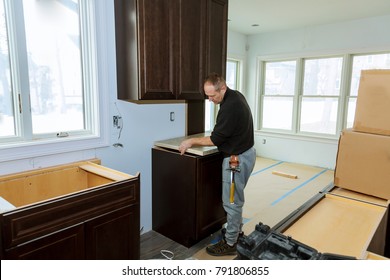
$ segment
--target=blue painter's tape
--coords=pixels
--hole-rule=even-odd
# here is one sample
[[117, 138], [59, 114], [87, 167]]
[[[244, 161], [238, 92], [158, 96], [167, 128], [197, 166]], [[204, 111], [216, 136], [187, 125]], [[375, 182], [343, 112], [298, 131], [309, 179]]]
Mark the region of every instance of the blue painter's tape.
[[281, 162], [278, 162], [274, 164], [262, 169], [255, 172], [252, 172], [251, 176], [253, 176], [265, 171], [269, 169], [282, 163], [284, 163], [284, 161], [279, 161]]
[[291, 190], [276, 200], [271, 203], [271, 206], [273, 206], [277, 204], [279, 202], [284, 199], [288, 196], [292, 194], [294, 192], [301, 188], [316, 178], [327, 171], [329, 170], [327, 169], [325, 169], [323, 170], [308, 180], [304, 182], [300, 185]]

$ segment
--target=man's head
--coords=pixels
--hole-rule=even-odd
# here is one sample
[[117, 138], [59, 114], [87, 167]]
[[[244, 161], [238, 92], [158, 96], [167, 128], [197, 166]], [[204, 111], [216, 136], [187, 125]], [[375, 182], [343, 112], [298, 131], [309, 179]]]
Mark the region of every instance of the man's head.
[[227, 88], [225, 80], [219, 75], [216, 73], [211, 73], [204, 81], [204, 89], [205, 93], [208, 97], [209, 101], [210, 101], [216, 104], [220, 104], [223, 100]]

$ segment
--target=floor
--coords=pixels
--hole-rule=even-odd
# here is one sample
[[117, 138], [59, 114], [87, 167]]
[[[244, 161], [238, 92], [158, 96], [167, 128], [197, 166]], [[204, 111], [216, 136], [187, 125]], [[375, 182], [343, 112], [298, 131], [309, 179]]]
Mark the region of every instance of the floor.
[[150, 231], [146, 233], [141, 235], [141, 246], [140, 258], [141, 260], [154, 259], [173, 259], [177, 260], [194, 259], [194, 255], [199, 251], [206, 247], [209, 244], [213, 237], [211, 236], [207, 238], [196, 244], [190, 248], [188, 248], [154, 231]]
[[[255, 167], [245, 190], [246, 200], [243, 212], [243, 217], [245, 221], [244, 228], [244, 232], [248, 234], [253, 231], [256, 224], [261, 222], [272, 227], [290, 213], [327, 186], [332, 183], [334, 174], [333, 170], [299, 164], [280, 161], [258, 157], [256, 163]], [[176, 259], [180, 260], [189, 259], [217, 259], [208, 255], [204, 249], [220, 232], [216, 232], [190, 248], [187, 248], [154, 231], [150, 231], [141, 235], [141, 259]], [[224, 259], [232, 259], [236, 256], [229, 256]]]

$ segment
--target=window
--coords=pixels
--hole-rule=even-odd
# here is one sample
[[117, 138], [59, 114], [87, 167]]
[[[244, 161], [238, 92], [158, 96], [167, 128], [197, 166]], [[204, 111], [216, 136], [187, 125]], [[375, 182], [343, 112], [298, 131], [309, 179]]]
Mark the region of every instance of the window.
[[228, 87], [232, 89], [238, 90], [239, 81], [240, 75], [240, 61], [231, 59], [228, 59], [227, 61], [226, 72], [226, 82]]
[[263, 111], [262, 126], [263, 129], [278, 129], [291, 131], [292, 127], [293, 109], [294, 103], [296, 68], [296, 61], [282, 61], [280, 62], [269, 62], [265, 63], [265, 74], [264, 93], [262, 96], [262, 107]]
[[[227, 59], [226, 72], [226, 83], [229, 88], [236, 90], [240, 90], [241, 68], [242, 61], [241, 60], [229, 58]], [[217, 113], [217, 109], [215, 104], [206, 99], [205, 102], [205, 131], [211, 131], [215, 124], [215, 120]]]
[[42, 141], [42, 139], [60, 141], [64, 137], [98, 136], [97, 81], [95, 70], [96, 66], [94, 36], [95, 32], [90, 21], [93, 16], [92, 2], [88, 0], [51, 0], [43, 1], [21, 0], [6, 0], [0, 2], [0, 75], [1, 79], [0, 92], [0, 145], [5, 146], [10, 144]]
[[11, 83], [11, 76], [10, 69], [9, 52], [7, 36], [6, 23], [4, 4], [3, 2], [0, 2], [0, 77], [1, 81], [0, 86], [0, 137], [12, 135], [15, 135], [15, 129], [14, 106], [13, 97], [10, 85]]
[[342, 71], [342, 64], [343, 60], [340, 56], [339, 58], [310, 59], [306, 59], [304, 65], [304, 74], [303, 89], [301, 103], [300, 126], [300, 131], [303, 132], [318, 133], [336, 135], [337, 116], [340, 93], [340, 83]]
[[371, 54], [348, 54], [332, 57], [304, 58], [300, 57], [283, 61], [259, 61], [260, 79], [259, 84], [258, 129], [262, 131], [331, 138], [337, 138], [340, 129], [352, 127], [354, 116], [361, 69], [390, 69], [390, 53], [373, 53]]

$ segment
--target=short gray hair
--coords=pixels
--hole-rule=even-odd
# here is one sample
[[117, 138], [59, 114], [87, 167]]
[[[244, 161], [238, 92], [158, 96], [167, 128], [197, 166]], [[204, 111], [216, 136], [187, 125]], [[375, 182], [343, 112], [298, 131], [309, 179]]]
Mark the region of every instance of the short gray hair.
[[218, 74], [214, 72], [212, 73], [210, 73], [204, 80], [204, 84], [207, 83], [211, 83], [214, 87], [216, 91], [220, 91], [223, 86], [226, 86], [226, 82], [224, 78]]

